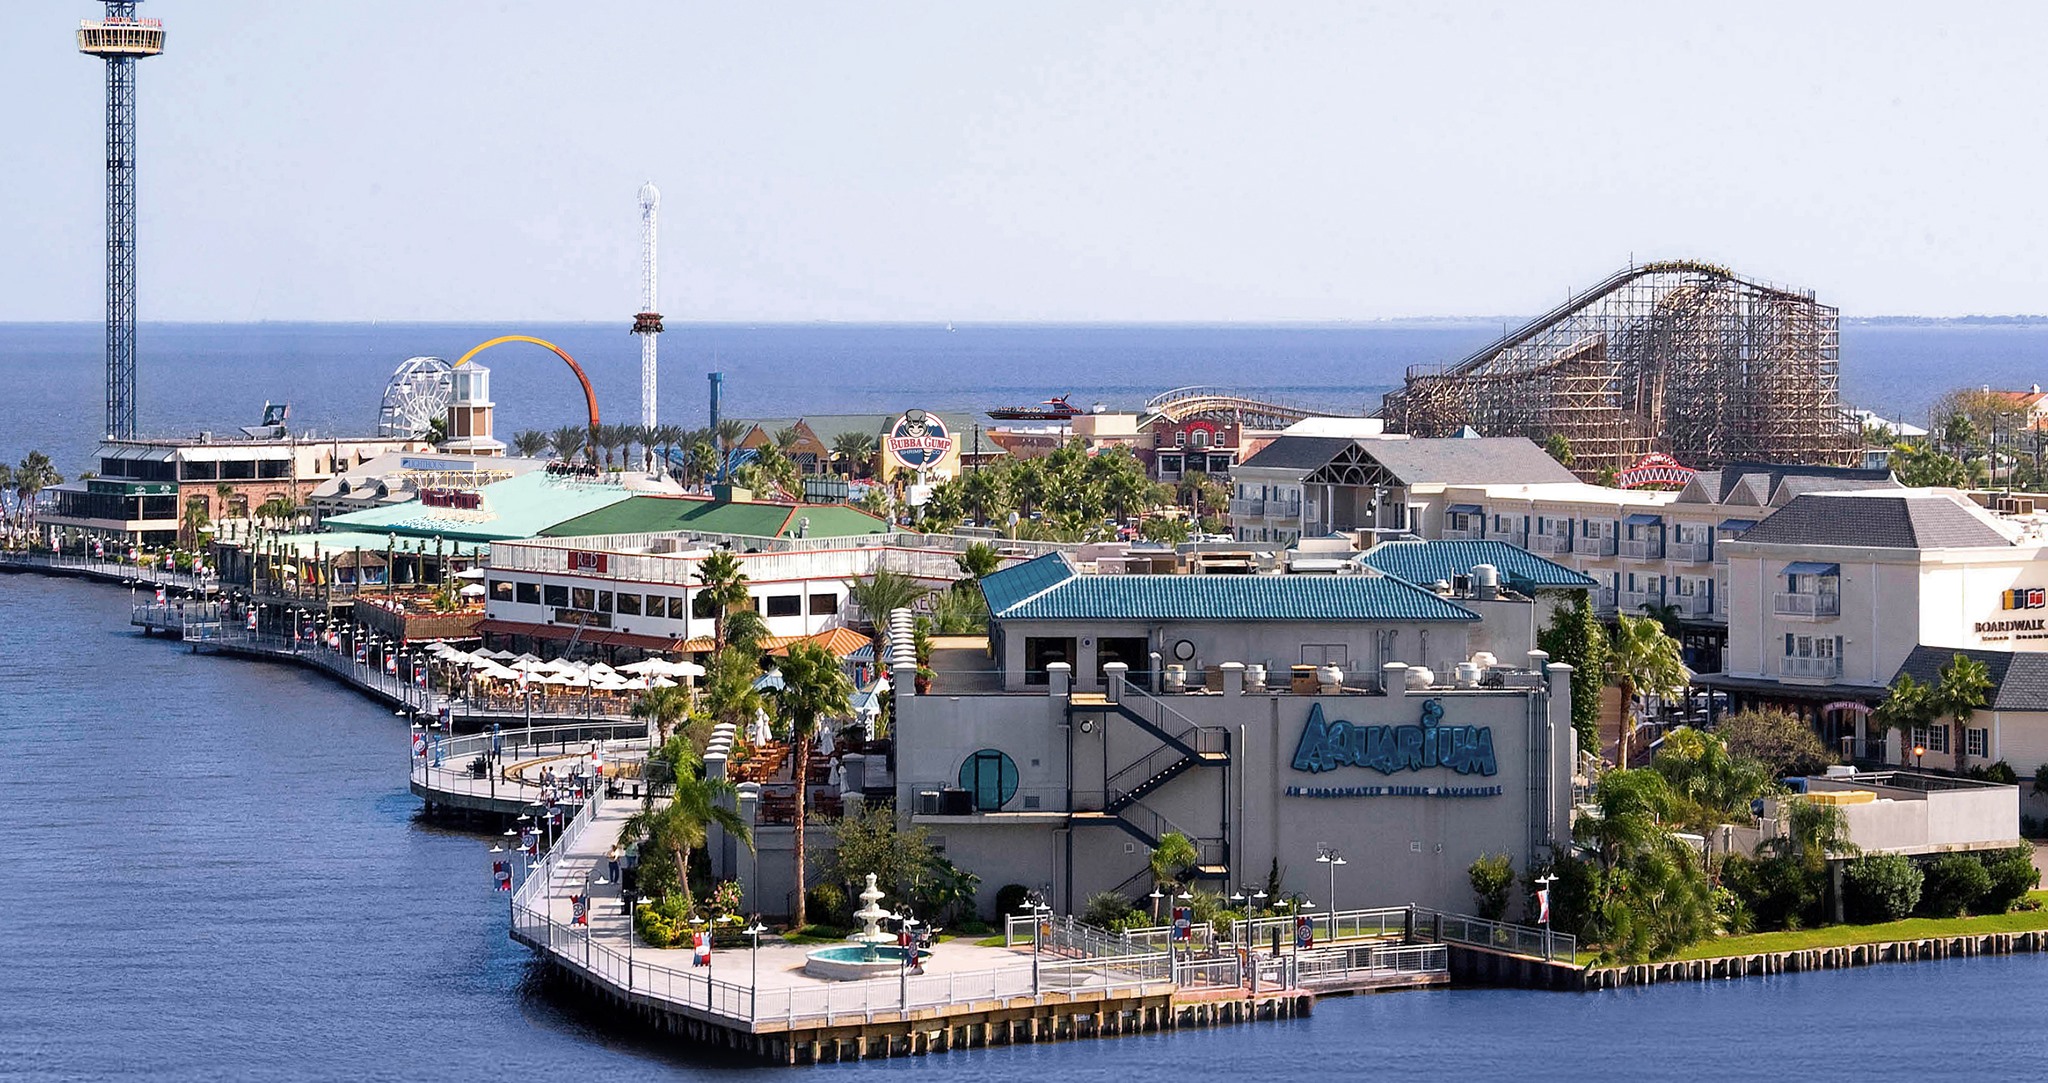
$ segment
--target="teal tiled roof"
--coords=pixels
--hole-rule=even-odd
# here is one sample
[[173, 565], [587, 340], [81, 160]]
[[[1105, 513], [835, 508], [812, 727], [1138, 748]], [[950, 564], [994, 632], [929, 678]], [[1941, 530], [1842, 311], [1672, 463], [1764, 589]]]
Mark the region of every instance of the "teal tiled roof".
[[1394, 577], [1370, 574], [1344, 575], [1079, 575], [1060, 554], [1051, 554], [988, 576], [982, 582], [994, 618], [1002, 620], [1232, 620], [1255, 621], [1471, 621], [1480, 617], [1461, 606]]
[[1500, 571], [1502, 584], [1526, 593], [1533, 589], [1591, 589], [1597, 583], [1581, 573], [1510, 544], [1499, 540], [1388, 541], [1357, 557], [1358, 562], [1420, 586], [1467, 575], [1476, 564], [1489, 564]]

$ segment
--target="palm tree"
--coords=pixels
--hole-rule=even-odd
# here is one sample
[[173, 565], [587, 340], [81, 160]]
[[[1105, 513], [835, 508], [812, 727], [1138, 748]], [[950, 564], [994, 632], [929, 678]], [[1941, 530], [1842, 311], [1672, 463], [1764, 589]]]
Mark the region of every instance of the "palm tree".
[[1000, 517], [1008, 499], [1008, 485], [1006, 472], [991, 470], [973, 470], [961, 478], [961, 494], [964, 505], [973, 511], [976, 522], [986, 526], [993, 517]]
[[1027, 514], [1037, 509], [1046, 497], [1048, 486], [1047, 473], [1043, 459], [1029, 459], [1017, 464], [1010, 472], [1009, 487], [1021, 511]]
[[956, 564], [964, 574], [977, 582], [1000, 568], [1003, 558], [997, 550], [985, 543], [975, 542], [956, 557]]
[[[1157, 891], [1163, 894], [1172, 894], [1164, 889], [1169, 886], [1178, 886], [1181, 878], [1187, 869], [1196, 864], [1198, 856], [1195, 846], [1187, 836], [1177, 831], [1169, 831], [1161, 836], [1158, 844], [1151, 852], [1147, 863]], [[1155, 902], [1154, 921], [1158, 919], [1157, 906]]]
[[870, 470], [871, 463], [877, 449], [877, 442], [874, 434], [858, 430], [852, 430], [840, 434], [833, 440], [832, 455], [844, 475], [850, 478], [865, 476]]
[[705, 599], [713, 613], [715, 647], [721, 650], [725, 647], [727, 618], [730, 613], [748, 602], [747, 577], [738, 560], [729, 550], [717, 550], [701, 560], [695, 574], [702, 587], [698, 595]]
[[701, 484], [712, 478], [718, 471], [720, 458], [717, 448], [708, 438], [700, 437], [689, 442], [685, 455], [685, 469], [687, 480], [692, 484]]
[[16, 493], [21, 521], [25, 525], [34, 521], [33, 508], [39, 493], [45, 489], [62, 483], [64, 479], [56, 471], [47, 455], [39, 450], [29, 452], [13, 472], [12, 484]]
[[845, 717], [851, 713], [852, 684], [836, 656], [821, 645], [807, 640], [793, 643], [777, 667], [784, 686], [773, 692], [792, 750], [793, 773], [797, 786], [793, 831], [793, 881], [795, 885], [795, 927], [802, 928], [806, 923], [805, 895], [806, 891], [805, 846], [806, 795], [805, 774], [818, 723], [824, 717]]
[[630, 710], [632, 717], [648, 720], [654, 727], [657, 744], [666, 743], [673, 729], [689, 715], [691, 704], [690, 695], [683, 687], [651, 688], [641, 694]]
[[792, 451], [803, 439], [801, 431], [792, 426], [775, 430], [772, 435], [772, 442], [776, 449], [786, 455]]
[[1667, 634], [1675, 639], [1681, 636], [1683, 629], [1680, 607], [1674, 603], [1646, 601], [1639, 607], [1645, 616], [1655, 621]]
[[720, 452], [720, 468], [722, 473], [729, 473], [732, 458], [739, 448], [740, 443], [749, 433], [751, 426], [740, 420], [727, 418], [720, 421], [713, 429], [713, 437]]
[[1939, 669], [1939, 681], [1933, 686], [1931, 699], [1937, 715], [1946, 714], [1954, 720], [1953, 747], [1955, 769], [1960, 775], [1967, 767], [1967, 732], [1974, 710], [1986, 706], [1988, 693], [1993, 686], [1985, 663], [1958, 652], [1950, 662]]
[[622, 827], [622, 836], [643, 841], [642, 846], [670, 854], [676, 865], [679, 887], [687, 898], [689, 894], [688, 871], [690, 855], [705, 844], [710, 826], [715, 824], [752, 848], [749, 828], [728, 803], [736, 800], [737, 789], [729, 780], [701, 778], [694, 755], [680, 752], [673, 757], [674, 782], [669, 804], [658, 810], [644, 810], [628, 819]]
[[849, 581], [849, 596], [875, 628], [878, 638], [885, 634], [885, 627], [894, 610], [911, 608], [917, 600], [929, 592], [927, 588], [906, 574], [884, 568], [877, 570], [869, 579]]
[[549, 434], [548, 443], [555, 457], [565, 463], [573, 460], [579, 452], [583, 452], [588, 445], [588, 430], [575, 426], [564, 426], [554, 430]]
[[265, 500], [256, 510], [256, 515], [272, 525], [274, 529], [280, 524], [286, 523], [297, 515], [297, 506], [289, 496], [278, 495]]
[[1620, 689], [1622, 714], [1616, 766], [1628, 767], [1634, 698], [1639, 694], [1654, 695], [1668, 699], [1681, 695], [1692, 677], [1682, 661], [1680, 645], [1651, 618], [1620, 615], [1608, 660], [1610, 680]]
[[[1873, 720], [1886, 729], [1900, 731], [1903, 740], [1909, 740], [1912, 731], [1930, 724], [1941, 712], [1935, 701], [1937, 686], [1918, 682], [1909, 674], [1901, 672], [1888, 690], [1884, 700], [1873, 712]], [[1906, 763], [1905, 752], [1911, 745], [1904, 745], [1902, 749], [1901, 764]]]
[[687, 432], [680, 425], [666, 424], [654, 427], [652, 437], [659, 453], [660, 473], [670, 473], [673, 469], [673, 456], [675, 448], [683, 443], [687, 438]]
[[548, 447], [551, 439], [549, 434], [530, 429], [520, 431], [514, 434], [512, 444], [519, 457], [535, 457]]

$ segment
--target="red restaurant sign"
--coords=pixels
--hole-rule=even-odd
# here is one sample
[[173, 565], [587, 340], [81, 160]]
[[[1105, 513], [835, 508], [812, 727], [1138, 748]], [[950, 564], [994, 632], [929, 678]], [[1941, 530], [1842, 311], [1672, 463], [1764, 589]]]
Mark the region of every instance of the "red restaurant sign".
[[599, 552], [568, 550], [567, 555], [567, 566], [569, 571], [590, 571], [605, 575], [608, 571], [608, 554]]

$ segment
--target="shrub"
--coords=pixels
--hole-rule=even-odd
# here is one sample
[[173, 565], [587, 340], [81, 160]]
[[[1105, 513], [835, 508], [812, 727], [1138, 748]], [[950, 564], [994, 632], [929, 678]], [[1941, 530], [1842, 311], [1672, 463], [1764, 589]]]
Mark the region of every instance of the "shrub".
[[1730, 891], [1753, 918], [1757, 930], [1799, 929], [1813, 925], [1821, 919], [1824, 873], [1809, 869], [1795, 858], [1786, 856], [1751, 859], [1736, 855], [1728, 858], [1721, 869], [1722, 885]]
[[843, 888], [833, 883], [820, 883], [809, 888], [805, 893], [806, 915], [812, 922], [833, 925], [847, 925], [850, 919], [848, 897]]
[[1478, 917], [1497, 922], [1505, 917], [1511, 892], [1515, 883], [1515, 876], [1510, 855], [1502, 854], [1483, 854], [1472, 863], [1468, 870], [1468, 878], [1474, 894]]
[[2032, 860], [2032, 847], [2020, 846], [1985, 854], [1983, 861], [1990, 879], [1989, 887], [1973, 906], [1978, 913], [2003, 913], [2009, 911], [2040, 883], [2040, 875]]
[[1920, 911], [1925, 916], [1944, 918], [1956, 917], [1978, 904], [1980, 900], [1992, 888], [1992, 876], [1981, 861], [1966, 854], [1951, 853], [1942, 855], [1925, 865]]
[[1983, 765], [1972, 765], [1964, 771], [1965, 777], [2005, 785], [2017, 785], [2019, 781], [2018, 775], [2006, 761], [2001, 760]]
[[1129, 899], [1116, 891], [1104, 891], [1091, 896], [1087, 901], [1082, 918], [1084, 922], [1105, 929], [1116, 929], [1128, 920], [1135, 910]]
[[1007, 916], [1026, 912], [1029, 908], [1030, 889], [1020, 884], [1013, 883], [1004, 885], [998, 889], [995, 900], [996, 910], [999, 916]]
[[1845, 907], [1850, 918], [1855, 921], [1872, 922], [1899, 920], [1910, 914], [1919, 903], [1922, 895], [1923, 875], [1910, 858], [1896, 854], [1868, 854], [1846, 863], [1844, 870]]

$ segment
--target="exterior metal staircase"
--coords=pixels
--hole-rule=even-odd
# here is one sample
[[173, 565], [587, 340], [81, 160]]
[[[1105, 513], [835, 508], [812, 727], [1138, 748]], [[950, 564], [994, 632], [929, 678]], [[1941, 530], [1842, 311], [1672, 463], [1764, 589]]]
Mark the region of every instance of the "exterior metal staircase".
[[[1074, 693], [1065, 708], [1070, 719], [1080, 715], [1119, 716], [1160, 742], [1158, 747], [1112, 773], [1105, 780], [1104, 809], [1071, 813], [1072, 821], [1079, 825], [1114, 826], [1151, 850], [1167, 832], [1178, 832], [1194, 843], [1199, 857], [1193, 873], [1201, 879], [1227, 879], [1229, 872], [1226, 802], [1219, 806], [1219, 822], [1224, 828], [1211, 836], [1184, 830], [1142, 803], [1144, 798], [1198, 767], [1221, 767], [1230, 763], [1230, 738], [1226, 728], [1198, 726], [1162, 701], [1126, 683], [1117, 699], [1098, 693]], [[1133, 698], [1153, 713], [1133, 709]]]

